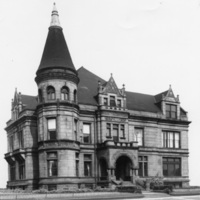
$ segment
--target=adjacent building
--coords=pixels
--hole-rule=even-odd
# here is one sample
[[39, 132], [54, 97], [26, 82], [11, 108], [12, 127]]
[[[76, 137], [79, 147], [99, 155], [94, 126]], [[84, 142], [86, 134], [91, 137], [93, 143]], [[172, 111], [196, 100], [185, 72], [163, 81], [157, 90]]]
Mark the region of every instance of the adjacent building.
[[172, 184], [176, 187], [184, 187], [189, 185], [188, 164], [188, 129], [189, 123], [187, 113], [180, 105], [179, 97], [175, 96], [171, 87], [167, 90], [156, 95], [150, 95], [126, 91], [125, 86], [118, 88], [112, 75], [108, 81], [104, 80], [83, 67], [77, 70], [74, 65], [59, 22], [58, 13], [54, 4], [48, 35], [39, 67], [36, 72], [35, 80], [38, 90], [38, 96], [28, 96], [15, 91], [14, 98], [12, 102], [11, 117], [6, 126], [8, 148], [5, 157], [8, 164], [9, 178], [6, 186], [12, 189], [16, 188], [31, 189], [44, 188], [49, 189], [91, 187], [98, 185], [104, 187], [110, 187], [114, 184], [125, 182], [136, 184], [136, 180], [144, 180], [154, 177], [163, 177], [165, 184]]

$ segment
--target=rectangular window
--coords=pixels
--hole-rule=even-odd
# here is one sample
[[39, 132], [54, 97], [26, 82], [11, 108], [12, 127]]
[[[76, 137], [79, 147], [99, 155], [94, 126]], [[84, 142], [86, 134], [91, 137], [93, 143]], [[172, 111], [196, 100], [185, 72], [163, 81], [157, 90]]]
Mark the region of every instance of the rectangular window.
[[23, 131], [19, 131], [18, 134], [19, 148], [24, 148], [24, 138]]
[[108, 123], [106, 125], [106, 137], [111, 137], [111, 125], [112, 124]]
[[120, 107], [121, 107], [121, 100], [119, 98], [117, 101], [117, 106]]
[[103, 105], [107, 106], [108, 104], [108, 98], [103, 98]]
[[163, 176], [169, 177], [176, 176], [181, 176], [181, 159], [179, 158], [163, 158]]
[[57, 176], [57, 153], [55, 152], [49, 152], [51, 153], [47, 153], [47, 159], [48, 171], [48, 175], [49, 177], [53, 176]]
[[148, 176], [148, 160], [147, 156], [139, 156], [138, 160], [139, 164], [139, 167], [138, 174], [140, 177], [144, 177]]
[[175, 105], [170, 104], [166, 104], [166, 117], [169, 118], [176, 119], [177, 117], [177, 106]]
[[113, 136], [113, 140], [116, 142], [118, 142], [118, 126], [120, 125], [116, 124], [113, 124], [113, 128], [112, 132]]
[[138, 146], [143, 146], [144, 145], [143, 142], [144, 141], [143, 137], [144, 133], [142, 132], [144, 132], [142, 128], [135, 128], [135, 135], [134, 133], [135, 139], [134, 140], [138, 142]]
[[49, 136], [49, 140], [56, 140], [57, 139], [56, 132], [56, 119], [54, 118], [50, 118], [52, 119], [47, 119], [48, 123], [48, 130]]
[[125, 138], [125, 130], [124, 126], [125, 128], [124, 124], [121, 124], [120, 127], [120, 134], [121, 138]]
[[16, 175], [15, 171], [16, 167], [15, 169], [15, 164], [14, 162], [11, 166], [10, 164], [10, 180], [13, 181], [17, 178], [16, 177], [15, 175]]
[[20, 163], [19, 161], [19, 179], [21, 180], [25, 179], [25, 161], [21, 161]]
[[162, 140], [163, 140], [162, 144], [164, 148], [180, 148], [180, 133], [176, 132], [164, 131], [162, 133]]
[[84, 157], [84, 176], [90, 177], [91, 175], [92, 177], [92, 155], [90, 154], [85, 154]]
[[14, 148], [14, 136], [12, 136], [14, 135], [10, 136], [9, 144], [10, 148], [10, 152], [12, 152]]
[[79, 153], [76, 152], [75, 155], [75, 159], [76, 157], [75, 161], [76, 175], [78, 178], [79, 174]]
[[110, 96], [110, 106], [112, 107], [116, 107], [116, 105], [115, 96]]
[[86, 143], [90, 143], [91, 141], [90, 142], [91, 138], [91, 124], [83, 124], [83, 142]]
[[74, 138], [77, 142], [78, 137], [77, 136], [78, 132], [77, 134], [78, 130], [78, 120], [76, 119], [74, 119]]

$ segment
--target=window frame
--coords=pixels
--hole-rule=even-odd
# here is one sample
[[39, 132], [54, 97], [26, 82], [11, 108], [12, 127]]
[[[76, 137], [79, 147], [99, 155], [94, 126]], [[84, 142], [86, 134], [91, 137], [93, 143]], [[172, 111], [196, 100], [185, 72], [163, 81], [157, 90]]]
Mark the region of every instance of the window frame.
[[52, 86], [48, 86], [47, 89], [47, 99], [50, 100], [55, 100], [56, 98], [56, 92], [54, 87]]
[[125, 124], [120, 124], [120, 139], [125, 139]]
[[[115, 124], [117, 123], [113, 124], [112, 125], [112, 137], [114, 142], [118, 142], [119, 140], [119, 124]], [[116, 135], [115, 133], [116, 130]]]
[[[57, 118], [55, 117], [50, 117], [52, 118], [47, 118], [47, 128], [48, 136], [48, 140], [57, 140]], [[55, 122], [55, 128], [50, 128], [49, 126], [50, 122], [49, 124], [50, 120], [54, 120]]]
[[[182, 161], [180, 157], [163, 157], [163, 163], [162, 161], [163, 167], [162, 165], [163, 172], [163, 176], [166, 177], [181, 177], [182, 173], [182, 168], [181, 170], [182, 165]], [[177, 171], [177, 167], [178, 165], [178, 170], [180, 171]], [[173, 174], [171, 174], [172, 172], [173, 169]]]
[[111, 133], [111, 123], [106, 123], [106, 138], [112, 138]]
[[18, 162], [19, 178], [19, 180], [24, 180], [26, 178], [25, 173], [25, 160]]
[[177, 119], [177, 105], [173, 104], [166, 103], [166, 110], [165, 108], [166, 112], [166, 118], [173, 119]]
[[[83, 143], [86, 144], [91, 144], [91, 123], [84, 122], [83, 125]], [[84, 125], [85, 126], [88, 125], [89, 127], [89, 133], [86, 133], [84, 129]], [[88, 138], [87, 140], [85, 139]]]
[[140, 177], [148, 177], [148, 156], [138, 156], [138, 166], [139, 164], [138, 175]]
[[[138, 142], [138, 146], [144, 146], [144, 128], [139, 127], [135, 127], [134, 130], [134, 141]], [[141, 130], [141, 137], [139, 137], [140, 138], [141, 138], [139, 142], [138, 140], [138, 136], [137, 130]]]
[[[58, 175], [58, 153], [56, 152], [47, 152], [47, 173], [48, 177], [57, 177]], [[50, 156], [50, 154], [54, 154], [57, 156]], [[53, 164], [56, 164], [54, 167]], [[52, 163], [52, 164], [49, 163], [53, 162]]]
[[110, 95], [109, 98], [109, 106], [112, 107], [116, 107], [116, 96]]
[[[173, 149], [181, 149], [181, 133], [177, 131], [172, 131], [164, 130], [163, 129], [161, 138], [162, 140], [162, 148]], [[178, 139], [176, 139], [176, 137], [178, 134]]]
[[67, 86], [63, 86], [61, 89], [61, 100], [63, 101], [71, 99], [70, 98], [70, 91], [68, 87]]
[[[84, 166], [84, 176], [87, 177], [92, 177], [92, 154], [84, 154], [83, 158], [84, 156], [84, 164], [83, 162]], [[88, 171], [86, 170], [87, 166], [89, 166], [89, 170]]]

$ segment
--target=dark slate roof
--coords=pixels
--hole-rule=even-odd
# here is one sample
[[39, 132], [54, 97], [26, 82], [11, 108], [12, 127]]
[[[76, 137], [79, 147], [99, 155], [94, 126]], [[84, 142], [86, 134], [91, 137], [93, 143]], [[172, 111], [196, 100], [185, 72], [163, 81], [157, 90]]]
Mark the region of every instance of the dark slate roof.
[[[83, 67], [82, 67], [78, 70], [78, 74], [80, 81], [78, 87], [78, 99], [79, 103], [94, 105], [97, 105], [96, 94], [97, 96], [98, 81], [100, 80], [103, 86], [103, 83], [105, 86], [106, 81], [99, 77], [94, 74]], [[161, 112], [158, 106], [155, 105], [156, 101], [154, 96], [150, 95], [137, 93], [131, 92], [126, 92], [127, 102], [127, 109], [132, 110], [143, 111], [147, 111], [156, 113], [157, 112]]]
[[165, 91], [156, 95], [155, 94], [155, 98], [156, 102], [160, 102], [162, 99], [163, 94], [165, 96], [166, 96], [168, 92], [168, 91], [169, 90]]
[[23, 105], [23, 109], [26, 109], [35, 110], [38, 103], [37, 101], [37, 97], [36, 96], [22, 95], [21, 96], [22, 103]]
[[67, 46], [61, 27], [59, 27], [53, 26], [55, 27], [50, 27], [43, 53], [39, 67], [37, 73], [41, 70], [48, 68], [53, 68], [55, 69], [56, 67], [69, 69], [75, 72], [76, 72], [74, 65], [71, 58], [70, 53]]
[[101, 84], [104, 84], [106, 81], [89, 71], [83, 67], [82, 67], [77, 70], [80, 81], [78, 85], [78, 99], [79, 103], [95, 105], [97, 105], [97, 102], [95, 98], [97, 94], [98, 85], [98, 81], [101, 81]]
[[138, 93], [132, 92], [127, 92], [126, 90], [127, 105], [127, 109], [132, 110], [140, 111], [155, 112], [153, 113], [162, 112], [156, 104], [155, 97], [151, 95]]

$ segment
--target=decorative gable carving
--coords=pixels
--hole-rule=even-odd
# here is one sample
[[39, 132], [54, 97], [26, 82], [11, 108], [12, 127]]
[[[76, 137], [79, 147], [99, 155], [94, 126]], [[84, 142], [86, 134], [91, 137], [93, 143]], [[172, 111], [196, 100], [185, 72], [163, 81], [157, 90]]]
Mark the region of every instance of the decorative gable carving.
[[164, 95], [162, 99], [166, 101], [177, 103], [179, 103], [179, 96], [175, 97], [175, 96], [172, 90], [171, 85], [170, 85], [169, 89], [165, 97]]

